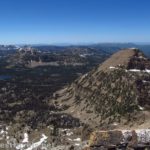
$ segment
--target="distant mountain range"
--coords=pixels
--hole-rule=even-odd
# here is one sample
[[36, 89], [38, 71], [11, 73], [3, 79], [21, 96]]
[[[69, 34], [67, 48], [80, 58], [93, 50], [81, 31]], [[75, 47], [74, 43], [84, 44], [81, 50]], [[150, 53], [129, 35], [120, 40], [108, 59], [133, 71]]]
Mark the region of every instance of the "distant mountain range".
[[63, 48], [70, 47], [87, 47], [98, 48], [102, 50], [109, 51], [107, 52], [112, 52], [112, 53], [117, 51], [121, 49], [135, 47], [135, 48], [139, 48], [141, 50], [149, 57], [150, 57], [150, 44], [148, 43], [144, 44], [146, 43], [140, 43], [136, 44], [132, 43], [99, 43], [95, 44], [87, 44], [71, 45], [72, 44], [64, 45], [58, 45], [60, 46], [56, 45], [57, 46], [51, 45], [36, 45], [36, 46], [34, 45], [33, 47], [45, 49], [57, 48], [59, 49], [63, 47]]
[[31, 47], [36, 48], [42, 50], [60, 50], [72, 47], [81, 47], [79, 48], [84, 47], [84, 48], [86, 47], [99, 48], [99, 49], [111, 52], [115, 52], [119, 50], [119, 49], [135, 47], [141, 49], [149, 58], [150, 56], [150, 43], [135, 43], [137, 44], [133, 43], [94, 43], [92, 44], [88, 43], [72, 44], [67, 44], [69, 43], [61, 44], [63, 43], [57, 44], [57, 43], [55, 44], [35, 44], [27, 45], [29, 44], [25, 45], [15, 45], [17, 46], [11, 45], [0, 45], [0, 50], [16, 50], [21, 47], [21, 48], [24, 47]]

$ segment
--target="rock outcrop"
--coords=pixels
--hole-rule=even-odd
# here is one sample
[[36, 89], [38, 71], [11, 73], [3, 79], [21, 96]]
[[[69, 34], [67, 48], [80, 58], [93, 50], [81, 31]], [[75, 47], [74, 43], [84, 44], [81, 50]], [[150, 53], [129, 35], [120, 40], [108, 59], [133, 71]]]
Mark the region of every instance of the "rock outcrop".
[[117, 130], [101, 131], [97, 131], [92, 133], [90, 137], [89, 143], [89, 147], [87, 147], [87, 149], [92, 150], [98, 150], [102, 149], [102, 147], [107, 149], [116, 148], [124, 149], [135, 148], [133, 149], [140, 148], [150, 148], [150, 129], [143, 129], [139, 130]]

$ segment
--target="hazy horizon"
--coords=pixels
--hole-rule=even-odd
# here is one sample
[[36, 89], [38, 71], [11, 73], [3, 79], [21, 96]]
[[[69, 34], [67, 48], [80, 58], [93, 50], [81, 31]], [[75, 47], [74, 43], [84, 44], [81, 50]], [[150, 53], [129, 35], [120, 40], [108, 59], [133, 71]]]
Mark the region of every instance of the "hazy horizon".
[[71, 43], [63, 43], [59, 42], [61, 43], [57, 42], [59, 43], [55, 42], [57, 43], [0, 43], [0, 45], [10, 45], [23, 46], [28, 45], [35, 46], [33, 45], [37, 46], [35, 45], [40, 46], [79, 46], [77, 45], [81, 46], [79, 45], [83, 46], [81, 45], [85, 46], [92, 45], [99, 45], [97, 44], [102, 45], [109, 44], [107, 45], [111, 44], [113, 45], [117, 44], [115, 45], [120, 44], [126, 44], [141, 45], [150, 45], [150, 42], [87, 42]]

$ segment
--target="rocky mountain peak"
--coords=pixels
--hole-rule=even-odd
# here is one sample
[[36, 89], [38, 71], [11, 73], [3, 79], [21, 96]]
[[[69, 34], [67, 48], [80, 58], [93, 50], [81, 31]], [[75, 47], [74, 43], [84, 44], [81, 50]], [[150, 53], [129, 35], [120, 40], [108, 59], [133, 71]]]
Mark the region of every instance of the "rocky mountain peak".
[[[131, 69], [132, 68], [133, 70], [133, 67], [137, 68], [138, 66], [137, 67], [135, 63], [135, 66], [131, 66], [132, 63], [136, 61], [136, 63], [140, 64], [141, 62], [145, 62], [147, 59], [144, 55], [139, 49], [135, 48], [127, 48], [129, 49], [124, 49], [114, 54], [102, 64], [100, 65], [99, 70], [107, 71], [111, 69], [115, 69], [115, 67], [123, 67], [127, 69]], [[140, 68], [139, 66], [139, 69], [142, 69], [142, 67]]]
[[145, 115], [145, 112], [150, 112], [150, 60], [145, 57], [143, 53], [139, 50], [135, 48], [131, 48], [129, 49], [125, 49], [118, 52], [113, 55], [107, 60], [102, 64], [88, 73], [82, 76], [69, 86], [62, 90], [57, 92], [55, 100], [62, 104], [67, 105], [66, 112], [71, 114], [81, 119], [84, 122], [89, 124], [91, 119], [93, 124], [98, 125], [111, 124], [114, 122], [125, 124], [131, 123], [136, 125], [138, 121], [140, 125], [148, 119]]

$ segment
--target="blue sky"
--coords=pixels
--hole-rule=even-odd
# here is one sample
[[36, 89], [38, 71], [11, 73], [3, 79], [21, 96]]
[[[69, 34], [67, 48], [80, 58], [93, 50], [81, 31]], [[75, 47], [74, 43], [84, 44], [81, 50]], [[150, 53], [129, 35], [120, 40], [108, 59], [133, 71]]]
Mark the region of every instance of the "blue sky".
[[118, 42], [150, 42], [150, 0], [0, 0], [0, 44], [20, 44], [24, 43], [33, 44], [44, 43], [48, 44], [55, 43], [77, 43]]

